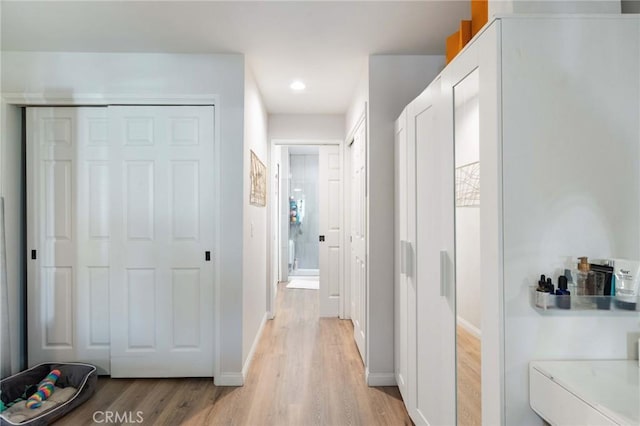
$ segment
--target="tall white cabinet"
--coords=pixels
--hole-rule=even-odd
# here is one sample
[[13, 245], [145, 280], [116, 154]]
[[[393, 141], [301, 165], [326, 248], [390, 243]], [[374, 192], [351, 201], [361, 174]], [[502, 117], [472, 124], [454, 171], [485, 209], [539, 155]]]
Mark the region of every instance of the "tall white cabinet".
[[[456, 286], [455, 218], [454, 151], [462, 136], [456, 133], [456, 122], [463, 119], [455, 106], [460, 87], [469, 90], [468, 79], [477, 79], [480, 174], [480, 258], [482, 362], [482, 424], [541, 425], [541, 420], [528, 405], [528, 362], [543, 359], [622, 359], [630, 357], [627, 340], [639, 330], [639, 312], [620, 313], [608, 311], [566, 312], [563, 316], [540, 313], [531, 305], [528, 290], [542, 273], [558, 278], [567, 256], [586, 255], [593, 258], [640, 258], [640, 57], [640, 16], [574, 16], [570, 17], [515, 16], [497, 19], [487, 25], [418, 98], [406, 107], [396, 127], [396, 179], [400, 194], [396, 199], [396, 375], [409, 413], [416, 424], [456, 424], [455, 350]], [[408, 280], [403, 258], [407, 245], [402, 241], [413, 241], [415, 281]], [[402, 144], [415, 151], [415, 175], [409, 174], [411, 159], [403, 155]], [[408, 229], [414, 214], [416, 226]]]

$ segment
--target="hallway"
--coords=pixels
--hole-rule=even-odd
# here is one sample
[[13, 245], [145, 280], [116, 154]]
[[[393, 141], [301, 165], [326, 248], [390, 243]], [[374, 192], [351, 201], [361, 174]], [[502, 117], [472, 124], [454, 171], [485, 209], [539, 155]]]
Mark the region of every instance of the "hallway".
[[396, 387], [369, 388], [365, 383], [363, 367], [353, 339], [353, 328], [350, 321], [335, 319], [318, 319], [318, 299], [316, 291], [286, 288], [286, 283], [280, 283], [279, 287], [276, 318], [266, 324], [244, 387], [215, 387], [210, 379], [121, 379], [99, 378], [97, 393], [74, 412], [61, 419], [56, 425], [71, 425], [94, 424], [92, 418], [95, 411], [130, 412], [135, 422], [137, 411], [141, 411], [146, 424], [178, 425], [329, 425], [412, 425]]

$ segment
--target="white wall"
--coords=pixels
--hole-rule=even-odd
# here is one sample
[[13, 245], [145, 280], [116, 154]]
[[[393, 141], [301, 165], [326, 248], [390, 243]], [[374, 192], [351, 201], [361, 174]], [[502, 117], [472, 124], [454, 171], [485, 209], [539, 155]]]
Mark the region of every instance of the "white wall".
[[355, 128], [363, 114], [369, 101], [369, 60], [368, 57], [363, 69], [357, 85], [352, 96], [352, 100], [345, 117], [345, 133], [346, 137], [352, 136], [352, 133], [356, 130]]
[[269, 140], [344, 140], [344, 115], [330, 114], [269, 114]]
[[634, 359], [637, 355], [637, 341], [640, 336], [640, 313], [600, 311], [540, 312], [531, 306], [528, 290], [542, 273], [552, 274], [555, 283], [565, 257], [584, 255], [593, 258], [640, 258], [640, 126], [640, 19], [625, 16], [621, 19], [584, 18], [571, 20], [505, 19], [502, 25], [503, 198], [504, 231], [504, 315], [506, 424], [523, 425], [542, 424], [528, 405], [528, 363], [535, 359]]
[[559, 14], [568, 13], [579, 14], [602, 13], [608, 13], [617, 14], [621, 13], [621, 0], [489, 0], [489, 15], [490, 17], [496, 14], [527, 13], [536, 13], [540, 14], [551, 13]]
[[[244, 156], [244, 175], [243, 202], [243, 343], [243, 372], [246, 372], [248, 358], [257, 339], [267, 311], [267, 288], [268, 276], [267, 251], [269, 246], [267, 235], [267, 207], [254, 206], [249, 203], [251, 182], [248, 178], [250, 171], [250, 155], [251, 149], [267, 167], [267, 174], [266, 181], [268, 187], [270, 171], [269, 166], [269, 153], [267, 135], [267, 114], [260, 91], [250, 68], [245, 65]], [[267, 194], [267, 202], [271, 195]]]
[[[444, 66], [444, 56], [373, 55], [369, 59], [369, 105], [369, 130], [367, 142], [368, 215], [367, 266], [368, 294], [367, 347], [367, 366], [369, 375], [393, 378], [394, 374], [394, 236], [394, 123], [405, 106], [426, 88], [431, 81], [437, 76]], [[357, 113], [357, 104], [347, 117], [350, 122]]]
[[[223, 376], [228, 374], [238, 378], [242, 368], [242, 282], [242, 221], [239, 217], [243, 207], [243, 184], [245, 180], [243, 160], [244, 57], [236, 54], [222, 55], [80, 53], [49, 52], [2, 52], [2, 94], [45, 94], [52, 100], [56, 95], [63, 99], [76, 98], [88, 94], [100, 95], [95, 102], [100, 102], [100, 97], [156, 97], [217, 95], [219, 100], [216, 109], [220, 121], [216, 126], [221, 183], [219, 198], [220, 218], [219, 241], [221, 250], [214, 254], [218, 275], [219, 296], [221, 301], [219, 314], [220, 350], [219, 368]], [[24, 216], [20, 209], [20, 177], [22, 173], [19, 146], [20, 140], [16, 136], [20, 123], [14, 108], [3, 104], [1, 113], [4, 120], [0, 134], [0, 150], [2, 154], [2, 192], [6, 197], [7, 223], [12, 225], [13, 233], [7, 235], [7, 246], [17, 248], [22, 243], [18, 231]], [[20, 279], [23, 261], [16, 253], [8, 261], [13, 311], [11, 315], [13, 324], [20, 324], [23, 313], [19, 295], [24, 287], [24, 281]], [[12, 347], [14, 371], [21, 363], [17, 344]], [[24, 337], [14, 328], [13, 341], [17, 342]]]

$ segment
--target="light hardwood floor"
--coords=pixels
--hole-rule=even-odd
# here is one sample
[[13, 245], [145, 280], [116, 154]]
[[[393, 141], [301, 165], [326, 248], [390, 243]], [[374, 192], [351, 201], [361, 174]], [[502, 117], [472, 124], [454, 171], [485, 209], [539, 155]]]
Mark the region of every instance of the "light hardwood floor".
[[99, 378], [97, 393], [87, 402], [57, 422], [57, 426], [94, 424], [92, 418], [95, 411], [134, 412], [141, 411], [146, 425], [299, 425], [412, 425], [406, 411], [397, 387], [370, 388], [365, 384], [363, 366], [353, 339], [353, 328], [349, 320], [318, 319], [318, 292], [313, 290], [287, 289], [282, 282], [279, 287], [277, 314], [275, 320], [267, 322], [244, 387], [215, 387], [210, 379], [121, 379]]
[[481, 415], [481, 343], [479, 339], [467, 331], [462, 326], [457, 326], [457, 417], [459, 426], [478, 426], [482, 424]]

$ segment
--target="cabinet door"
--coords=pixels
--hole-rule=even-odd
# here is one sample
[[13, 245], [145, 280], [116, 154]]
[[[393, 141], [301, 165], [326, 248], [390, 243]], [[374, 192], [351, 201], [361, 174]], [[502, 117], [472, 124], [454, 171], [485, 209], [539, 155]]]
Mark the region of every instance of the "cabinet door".
[[416, 424], [447, 425], [455, 424], [455, 345], [454, 290], [452, 285], [453, 233], [453, 148], [445, 136], [451, 122], [450, 112], [442, 102], [439, 77], [411, 104], [409, 109], [410, 137], [414, 139], [416, 168], [416, 210], [417, 214], [416, 231], [416, 316], [416, 358], [411, 360], [416, 380], [416, 404], [412, 416]]
[[409, 312], [407, 262], [408, 220], [409, 215], [408, 208], [409, 189], [408, 180], [408, 152], [407, 117], [406, 108], [396, 122], [395, 131], [395, 263], [395, 367], [396, 381], [407, 407], [412, 407], [416, 392], [410, 392], [409, 382], [412, 376], [408, 369], [409, 347]]
[[[454, 261], [451, 304], [454, 308], [456, 329], [451, 333], [459, 336], [457, 344], [452, 350], [450, 359], [458, 360], [452, 368], [456, 373], [457, 383], [454, 392], [457, 398], [456, 423], [461, 424], [503, 424], [503, 367], [502, 256], [501, 252], [502, 230], [501, 122], [500, 105], [501, 100], [500, 45], [499, 41], [500, 23], [496, 21], [471, 42], [442, 72], [441, 94], [446, 113], [438, 121], [443, 127], [442, 146], [451, 151], [445, 155], [447, 163], [442, 176], [447, 179], [443, 207], [452, 209], [445, 216], [448, 241], [455, 241], [455, 251], [450, 259]], [[457, 177], [453, 190], [454, 170]], [[453, 194], [460, 196], [454, 203]]]

